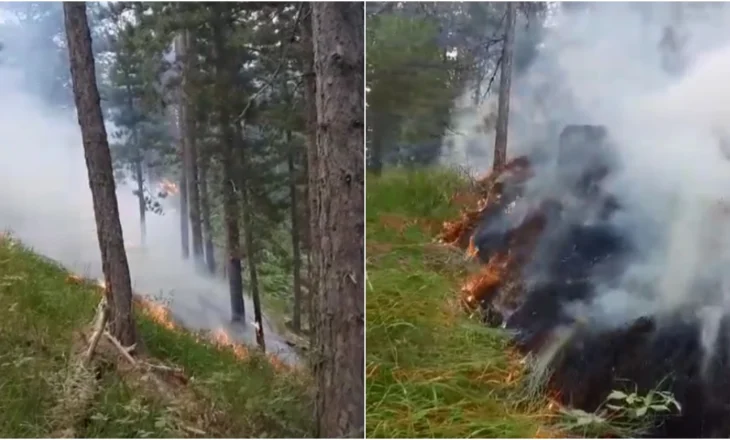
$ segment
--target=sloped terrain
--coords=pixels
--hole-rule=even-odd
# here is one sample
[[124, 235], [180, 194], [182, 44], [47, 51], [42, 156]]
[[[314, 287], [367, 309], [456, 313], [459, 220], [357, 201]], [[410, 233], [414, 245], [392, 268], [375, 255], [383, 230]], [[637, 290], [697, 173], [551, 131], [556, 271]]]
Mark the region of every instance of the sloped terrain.
[[450, 171], [427, 170], [423, 171], [390, 171], [379, 177], [367, 176], [367, 306], [366, 361], [367, 436], [388, 438], [419, 437], [471, 438], [542, 437], [563, 436], [551, 424], [557, 416], [549, 400], [528, 391], [524, 377], [525, 372], [517, 352], [509, 348], [508, 339], [503, 331], [486, 327], [466, 315], [458, 303], [458, 290], [469, 264], [458, 249], [434, 242], [443, 221], [457, 215], [460, 207], [474, 199], [453, 197], [465, 189], [467, 180]]
[[131, 364], [108, 340], [99, 343], [88, 368], [79, 368], [78, 359], [87, 348], [101, 290], [96, 281], [79, 279], [54, 263], [34, 253], [6, 235], [0, 241], [0, 436], [34, 438], [52, 436], [100, 437], [310, 437], [313, 425], [311, 409], [312, 389], [307, 374], [231, 342], [224, 334], [193, 334], [173, 325], [163, 307], [138, 299], [135, 304], [142, 351]]
[[713, 293], [722, 288], [721, 281], [710, 277], [694, 283], [698, 305], [673, 308], [638, 307], [642, 301], [660, 303], [663, 285], [638, 285], [627, 291], [623, 277], [638, 260], [637, 242], [612, 219], [622, 211], [621, 194], [608, 194], [600, 184], [610, 169], [589, 177], [579, 175], [578, 185], [554, 197], [526, 197], [525, 188], [533, 174], [528, 158], [519, 158], [476, 184], [477, 200], [464, 209], [459, 219], [445, 223], [440, 240], [460, 247], [481, 266], [468, 276], [462, 287], [461, 302], [466, 309], [479, 315], [487, 326], [505, 328], [512, 336], [512, 345], [535, 360], [536, 374], [561, 404], [595, 420], [584, 419], [584, 424], [612, 425], [607, 431], [613, 435], [643, 435], [653, 437], [721, 437], [730, 435], [730, 382], [728, 378], [728, 318], [720, 307], [698, 299], [716, 297]]

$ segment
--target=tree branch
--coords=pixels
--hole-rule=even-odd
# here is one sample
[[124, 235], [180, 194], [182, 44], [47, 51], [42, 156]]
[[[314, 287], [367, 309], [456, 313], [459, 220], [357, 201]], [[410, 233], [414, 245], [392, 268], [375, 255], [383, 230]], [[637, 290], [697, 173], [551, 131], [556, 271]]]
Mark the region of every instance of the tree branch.
[[234, 124], [238, 124], [246, 117], [247, 113], [254, 102], [261, 94], [273, 84], [274, 80], [278, 75], [284, 63], [285, 58], [292, 43], [294, 41], [299, 22], [301, 18], [302, 4], [300, 3], [295, 20], [291, 35], [291, 36], [287, 45], [282, 47], [282, 52], [277, 66], [275, 70], [265, 83], [251, 96], [243, 110], [234, 120]]

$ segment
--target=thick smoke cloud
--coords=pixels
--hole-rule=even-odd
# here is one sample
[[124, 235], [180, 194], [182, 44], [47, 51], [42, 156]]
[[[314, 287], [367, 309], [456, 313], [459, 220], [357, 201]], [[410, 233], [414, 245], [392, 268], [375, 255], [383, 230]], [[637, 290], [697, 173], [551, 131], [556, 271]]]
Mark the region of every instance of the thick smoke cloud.
[[[526, 72], [514, 79], [509, 152], [510, 157], [530, 152], [541, 158], [525, 199], [559, 196], [565, 192], [555, 174], [558, 132], [567, 124], [593, 124], [606, 126], [619, 165], [604, 186], [618, 198], [623, 210], [611, 221], [634, 244], [633, 261], [618, 279], [606, 285], [592, 303], [576, 305], [574, 313], [588, 317], [597, 325], [615, 327], [646, 315], [661, 316], [694, 309], [703, 325], [702, 338], [710, 347], [720, 316], [728, 312], [730, 293], [725, 274], [730, 262], [730, 196], [730, 87], [726, 87], [730, 72], [730, 9], [724, 4], [664, 4], [594, 3], [586, 8], [554, 9], [537, 58]], [[447, 135], [444, 162], [470, 166], [477, 174], [490, 169], [494, 133], [481, 133], [477, 128], [485, 113], [496, 108], [496, 95], [478, 112], [460, 112], [454, 123], [457, 135]], [[669, 57], [682, 68], [668, 68], [666, 49], [662, 47], [669, 24], [673, 24], [679, 51]], [[586, 165], [577, 159], [567, 167], [581, 168]], [[574, 220], [583, 223], [591, 221], [586, 215]], [[477, 151], [467, 152], [468, 145]], [[463, 97], [457, 107], [469, 98]]]
[[[24, 91], [23, 71], [0, 64], [0, 194], [0, 229], [7, 230], [40, 253], [56, 260], [81, 276], [100, 279], [102, 275], [92, 204], [79, 128], [74, 109], [64, 110], [50, 107], [38, 97]], [[169, 303], [173, 316], [192, 330], [223, 330], [233, 337], [255, 344], [253, 309], [250, 298], [246, 297], [247, 317], [246, 330], [230, 324], [230, 304], [226, 281], [197, 275], [190, 261], [181, 261], [179, 215], [174, 205], [167, 204], [164, 215], [147, 214], [147, 246], [143, 251], [140, 246], [138, 202], [132, 188], [118, 184], [117, 196], [132, 278], [134, 291]], [[296, 358], [290, 347], [275, 332], [269, 322], [264, 320], [267, 350], [273, 353], [279, 352], [284, 360], [293, 362]], [[14, 50], [16, 39], [7, 40], [3, 42], [9, 54]]]

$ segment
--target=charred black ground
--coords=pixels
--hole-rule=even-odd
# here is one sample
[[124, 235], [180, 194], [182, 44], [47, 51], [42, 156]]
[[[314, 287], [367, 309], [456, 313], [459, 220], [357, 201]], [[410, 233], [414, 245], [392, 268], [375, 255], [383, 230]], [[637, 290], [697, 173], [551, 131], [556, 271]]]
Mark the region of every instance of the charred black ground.
[[[658, 417], [647, 435], [654, 437], [726, 437], [730, 435], [730, 373], [728, 369], [730, 317], [722, 317], [713, 355], [709, 357], [703, 348], [701, 321], [696, 310], [685, 310], [661, 316], [643, 316], [638, 319], [627, 319], [624, 325], [599, 327], [575, 314], [575, 306], [595, 300], [599, 289], [614, 285], [636, 259], [636, 244], [610, 220], [622, 210], [620, 194], [608, 194], [601, 182], [621, 165], [612, 154], [606, 128], [594, 126], [569, 126], [560, 136], [560, 156], [553, 167], [564, 191], [533, 200], [523, 196], [530, 179], [504, 179], [501, 197], [483, 210], [471, 240], [482, 262], [491, 263], [499, 255], [509, 253], [523, 281], [518, 288], [503, 286], [479, 303], [487, 321], [492, 325], [502, 325], [514, 333], [514, 341], [522, 351], [540, 353], [560, 330], [572, 334], [551, 363], [550, 387], [559, 393], [562, 403], [591, 412], [597, 409], [614, 389], [645, 394], [656, 389], [670, 392], [682, 407], [681, 412]], [[527, 227], [538, 234], [534, 240], [517, 240]]]

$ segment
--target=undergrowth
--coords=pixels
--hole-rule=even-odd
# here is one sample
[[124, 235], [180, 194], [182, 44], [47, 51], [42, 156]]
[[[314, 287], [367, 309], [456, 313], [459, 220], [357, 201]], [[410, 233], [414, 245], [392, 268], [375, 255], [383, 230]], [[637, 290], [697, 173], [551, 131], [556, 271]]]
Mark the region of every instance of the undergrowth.
[[[145, 375], [131, 381], [129, 375], [120, 374], [118, 365], [96, 366], [97, 381], [90, 402], [72, 428], [75, 437], [131, 438], [136, 437], [311, 437], [313, 426], [311, 406], [312, 396], [310, 379], [302, 372], [277, 371], [263, 356], [253, 353], [243, 361], [231, 350], [202, 341], [195, 334], [166, 328], [138, 310], [137, 317], [138, 332], [146, 356], [158, 363], [182, 370], [185, 378], [183, 406], [171, 406], [168, 400], [144, 387]], [[0, 239], [0, 437], [47, 438], [53, 431], [64, 383], [72, 366], [72, 358], [81, 330], [88, 327], [93, 318], [100, 297], [98, 288], [91, 283], [68, 283], [68, 274], [64, 269], [10, 239]], [[191, 399], [196, 411], [180, 410], [191, 407]]]
[[559, 435], [551, 424], [553, 415], [546, 401], [527, 392], [519, 359], [507, 346], [507, 339], [501, 332], [469, 319], [456, 302], [458, 288], [465, 277], [467, 268], [462, 252], [432, 242], [443, 221], [457, 217], [460, 206], [451, 198], [466, 187], [468, 181], [455, 172], [433, 169], [416, 171], [392, 171], [377, 177], [369, 175], [367, 182], [367, 330], [367, 437], [523, 438]]

